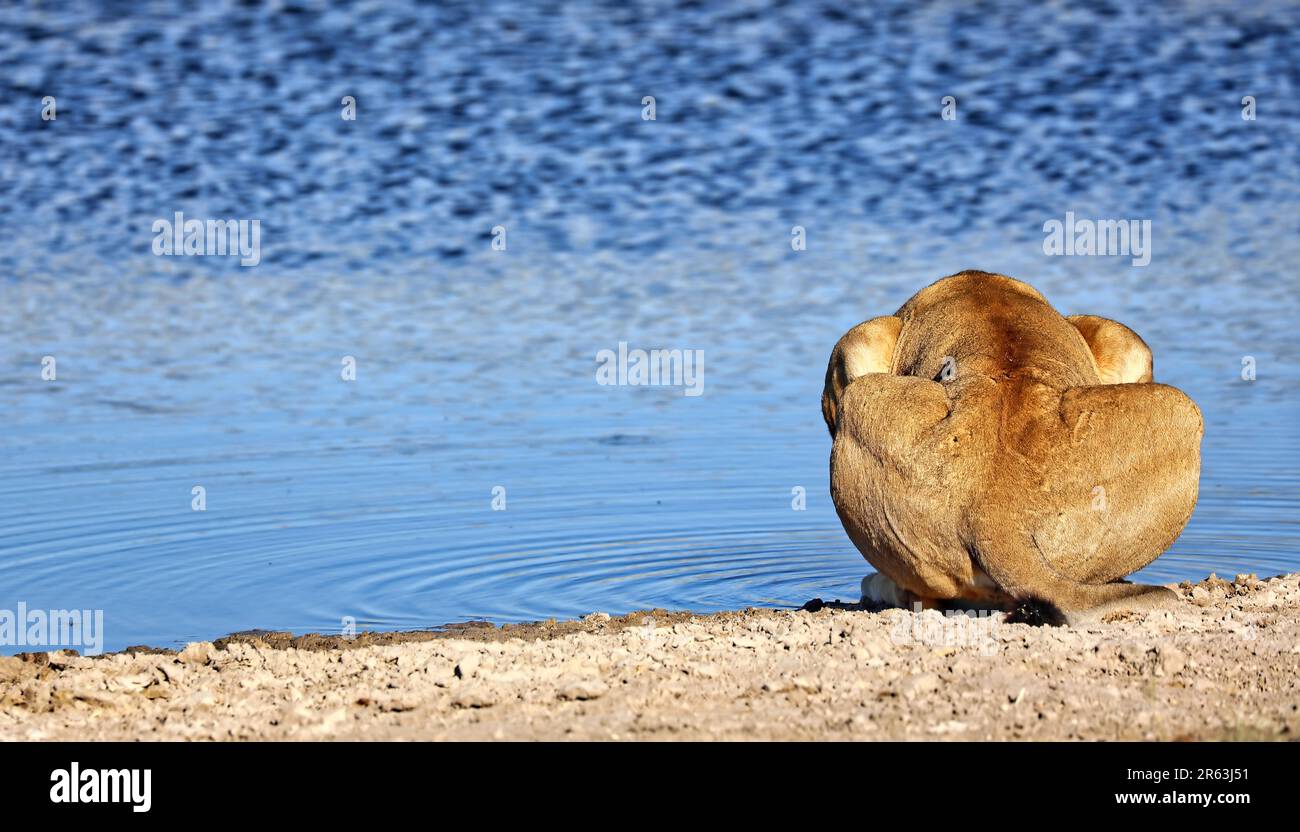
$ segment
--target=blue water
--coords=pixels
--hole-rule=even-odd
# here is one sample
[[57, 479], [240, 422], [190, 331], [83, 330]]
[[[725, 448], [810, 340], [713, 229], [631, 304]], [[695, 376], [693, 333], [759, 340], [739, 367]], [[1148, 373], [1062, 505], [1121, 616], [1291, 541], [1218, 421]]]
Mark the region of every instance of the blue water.
[[[842, 532], [827, 493], [828, 440], [818, 407], [826, 356], [845, 328], [896, 308], [921, 286], [964, 267], [1004, 272], [1034, 283], [1062, 312], [1104, 314], [1133, 326], [1153, 347], [1157, 379], [1188, 391], [1207, 417], [1200, 506], [1179, 542], [1139, 577], [1159, 581], [1300, 569], [1300, 278], [1300, 7], [1278, 3], [1059, 3], [1036, 9], [989, 3], [696, 3], [208, 4], [179, 11], [164, 3], [42, 3], [0, 15], [0, 413], [0, 608], [103, 609], [108, 650], [138, 643], [169, 645], [255, 627], [337, 633], [348, 615], [362, 628], [406, 629], [477, 617], [499, 622], [657, 607], [711, 610], [853, 596], [867, 566]], [[152, 223], [179, 210], [188, 217], [260, 219], [263, 260], [249, 269], [226, 257], [154, 257]], [[1042, 224], [1069, 211], [1088, 218], [1150, 218], [1154, 236], [1150, 266], [1134, 268], [1127, 257], [1045, 257]], [[704, 392], [596, 384], [596, 352], [619, 345], [704, 350]], [[343, 356], [357, 358], [356, 382], [339, 378]], [[807, 229], [807, 251], [790, 249], [793, 225]], [[1241, 119], [1242, 95], [1256, 96], [1257, 120]], [[945, 95], [957, 98], [957, 121], [939, 117]], [[56, 357], [57, 380], [42, 380], [42, 357]], [[206, 488], [206, 511], [191, 510], [193, 486]], [[57, 119], [40, 119], [43, 97], [56, 97]], [[346, 95], [357, 99], [356, 121], [339, 117]], [[508, 229], [506, 251], [491, 248], [496, 225]], [[656, 120], [641, 119], [645, 95], [656, 96]], [[793, 488], [806, 488], [807, 510], [792, 510]], [[1243, 356], [1255, 358], [1256, 380], [1241, 379]], [[492, 510], [493, 487], [505, 488], [506, 510]]]

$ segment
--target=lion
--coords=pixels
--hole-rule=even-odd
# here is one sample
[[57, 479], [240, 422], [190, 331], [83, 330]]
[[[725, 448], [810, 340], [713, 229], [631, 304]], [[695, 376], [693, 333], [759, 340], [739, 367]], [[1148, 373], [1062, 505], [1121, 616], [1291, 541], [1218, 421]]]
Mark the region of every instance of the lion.
[[833, 441], [830, 461], [831, 495], [848, 537], [877, 572], [863, 580], [863, 603], [1006, 609], [1015, 621], [1077, 625], [1121, 611], [1143, 611], [1173, 601], [1175, 594], [1163, 587], [1129, 583], [1122, 579], [1152, 562], [1171, 545], [1188, 522], [1197, 501], [1203, 419], [1197, 406], [1179, 389], [1154, 382], [1151, 350], [1134, 331], [1115, 321], [1090, 315], [1062, 316], [1030, 285], [1003, 275], [967, 270], [924, 287], [892, 316], [874, 318], [851, 328], [834, 346], [826, 373], [821, 409]]

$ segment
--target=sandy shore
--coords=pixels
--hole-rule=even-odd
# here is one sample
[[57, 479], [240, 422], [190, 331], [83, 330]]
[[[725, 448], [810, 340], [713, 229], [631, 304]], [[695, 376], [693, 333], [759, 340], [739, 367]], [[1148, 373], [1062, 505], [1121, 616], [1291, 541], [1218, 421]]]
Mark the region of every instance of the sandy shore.
[[0, 739], [164, 739], [405, 738], [420, 739], [563, 738], [1164, 739], [1295, 739], [1300, 720], [1300, 574], [1261, 581], [1248, 577], [1183, 585], [1178, 609], [1114, 620], [1085, 629], [1041, 628], [1001, 623], [1001, 616], [948, 618], [936, 612], [873, 611], [827, 607], [814, 611], [751, 610], [702, 616], [658, 612], [498, 628], [465, 626], [448, 633], [367, 634], [352, 640], [269, 633], [190, 645], [183, 651], [85, 657], [53, 652], [0, 659]]

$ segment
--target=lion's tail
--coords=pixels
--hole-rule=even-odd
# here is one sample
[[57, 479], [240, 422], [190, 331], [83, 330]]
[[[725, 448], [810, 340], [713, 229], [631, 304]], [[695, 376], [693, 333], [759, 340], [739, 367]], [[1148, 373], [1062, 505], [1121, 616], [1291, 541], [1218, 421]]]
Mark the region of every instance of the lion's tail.
[[972, 553], [974, 559], [1015, 603], [1009, 620], [1023, 623], [1055, 625], [1078, 624], [1099, 619], [1107, 613], [1123, 610], [1140, 610], [1171, 600], [1174, 594], [1163, 587], [1123, 582], [1089, 584], [1070, 579], [1055, 570], [1030, 538], [1023, 541], [1000, 541], [1000, 545], [986, 546]]

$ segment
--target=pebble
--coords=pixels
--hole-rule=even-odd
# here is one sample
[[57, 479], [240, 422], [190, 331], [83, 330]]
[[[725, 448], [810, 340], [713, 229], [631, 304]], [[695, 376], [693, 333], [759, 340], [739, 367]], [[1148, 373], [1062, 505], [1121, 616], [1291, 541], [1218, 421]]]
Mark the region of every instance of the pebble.
[[481, 664], [481, 659], [479, 653], [473, 652], [460, 657], [455, 669], [455, 674], [458, 678], [465, 679], [472, 677], [476, 674]]
[[25, 663], [20, 659], [16, 657], [6, 656], [0, 656], [0, 682], [8, 682], [20, 678], [23, 674]]
[[900, 692], [906, 698], [912, 698], [930, 693], [939, 689], [941, 685], [941, 680], [935, 673], [925, 672], [905, 678], [900, 685]]
[[184, 663], [205, 665], [212, 662], [214, 646], [211, 642], [194, 642], [188, 644], [177, 656], [178, 660]]
[[596, 680], [582, 680], [562, 686], [557, 693], [558, 698], [565, 700], [583, 701], [596, 699], [608, 693], [608, 687], [603, 683]]
[[1163, 675], [1172, 675], [1182, 672], [1186, 666], [1187, 656], [1182, 650], [1175, 646], [1163, 643], [1156, 648], [1158, 663], [1158, 671]]
[[479, 708], [490, 707], [496, 703], [496, 699], [484, 685], [468, 685], [458, 689], [452, 694], [451, 703], [456, 708]]
[[796, 676], [791, 679], [791, 682], [794, 687], [807, 693], [819, 693], [822, 689], [822, 685], [819, 680], [802, 676]]

